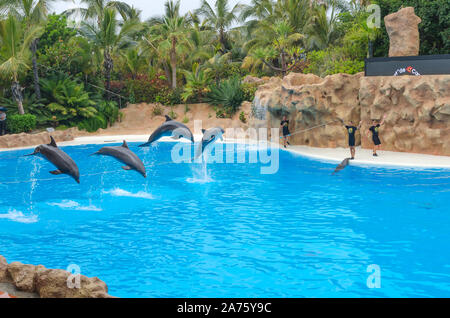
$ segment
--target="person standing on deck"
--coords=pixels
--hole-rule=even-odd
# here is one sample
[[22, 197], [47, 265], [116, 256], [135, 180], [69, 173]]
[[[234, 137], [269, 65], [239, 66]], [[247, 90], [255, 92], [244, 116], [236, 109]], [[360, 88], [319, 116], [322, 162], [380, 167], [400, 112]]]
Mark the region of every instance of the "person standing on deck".
[[285, 149], [286, 147], [286, 142], [289, 146], [290, 144], [289, 139], [290, 135], [289, 128], [289, 121], [286, 116], [283, 116], [283, 120], [281, 121], [280, 126], [282, 127], [283, 137], [283, 143]]
[[0, 110], [0, 136], [4, 136], [2, 135], [6, 134], [6, 112]]
[[351, 157], [351, 160], [354, 160], [355, 156], [355, 135], [356, 131], [360, 129], [362, 122], [361, 120], [359, 124], [356, 128], [356, 125], [355, 127], [352, 121], [351, 122], [350, 120], [349, 125], [345, 125], [346, 130], [347, 128], [348, 136], [349, 139], [348, 139]]
[[372, 140], [374, 144], [373, 149], [373, 156], [378, 156], [377, 151], [378, 150], [380, 150], [381, 142], [379, 138], [379, 129], [384, 123], [386, 116], [385, 114], [380, 124], [377, 120], [373, 120], [372, 122], [372, 126], [369, 129], [367, 133], [368, 138], [370, 134], [371, 131], [372, 133]]

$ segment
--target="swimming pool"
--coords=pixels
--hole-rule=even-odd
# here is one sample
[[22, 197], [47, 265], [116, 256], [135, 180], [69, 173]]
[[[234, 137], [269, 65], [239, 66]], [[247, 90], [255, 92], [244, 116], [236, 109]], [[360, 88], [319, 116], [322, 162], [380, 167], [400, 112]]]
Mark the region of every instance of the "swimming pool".
[[[201, 164], [169, 164], [172, 143], [159, 143], [157, 147], [142, 149], [130, 142], [130, 148], [140, 156], [147, 167], [147, 180], [134, 171], [124, 171], [114, 159], [106, 157], [89, 157], [100, 145], [62, 147], [78, 164], [82, 175], [80, 186], [67, 176], [53, 176], [48, 173], [54, 167], [39, 157], [17, 158], [31, 150], [0, 152], [0, 253], [8, 260], [65, 269], [71, 264], [77, 264], [85, 276], [97, 276], [108, 284], [110, 295], [122, 297], [450, 297], [450, 171], [438, 169], [421, 170], [350, 166], [336, 175], [330, 176], [336, 164], [307, 159], [282, 150], [277, 174], [260, 175], [260, 164], [207, 164], [207, 178]], [[368, 285], [373, 264], [380, 267], [380, 285]], [[246, 149], [247, 155], [254, 150]]]

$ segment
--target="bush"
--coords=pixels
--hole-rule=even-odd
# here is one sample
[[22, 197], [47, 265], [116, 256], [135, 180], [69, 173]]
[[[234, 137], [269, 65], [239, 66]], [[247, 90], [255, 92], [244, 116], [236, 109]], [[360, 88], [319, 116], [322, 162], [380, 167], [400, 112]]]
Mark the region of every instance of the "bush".
[[29, 132], [36, 128], [36, 116], [31, 114], [26, 114], [22, 115], [16, 114], [7, 117], [7, 128], [8, 132], [12, 133], [16, 133]]
[[244, 83], [242, 84], [242, 88], [244, 95], [244, 100], [246, 101], [253, 102], [254, 98], [255, 98], [255, 94], [258, 88], [258, 85], [256, 84]]
[[246, 116], [245, 118], [245, 113], [242, 111], [239, 116], [239, 118], [242, 123], [246, 123], [247, 121]]
[[154, 105], [152, 111], [152, 115], [155, 116], [161, 116], [163, 112], [162, 107], [159, 105]]
[[244, 92], [242, 88], [241, 81], [238, 77], [233, 77], [218, 84], [220, 85], [214, 85], [210, 87], [210, 92], [206, 95], [205, 101], [217, 107], [216, 114], [218, 118], [224, 118], [221, 116], [230, 117], [238, 110], [242, 103], [245, 99]]
[[364, 70], [364, 61], [351, 59], [347, 58], [337, 50], [315, 51], [308, 53], [307, 57], [309, 66], [305, 68], [304, 73], [312, 73], [319, 76], [323, 77], [329, 75], [340, 73], [355, 74]]

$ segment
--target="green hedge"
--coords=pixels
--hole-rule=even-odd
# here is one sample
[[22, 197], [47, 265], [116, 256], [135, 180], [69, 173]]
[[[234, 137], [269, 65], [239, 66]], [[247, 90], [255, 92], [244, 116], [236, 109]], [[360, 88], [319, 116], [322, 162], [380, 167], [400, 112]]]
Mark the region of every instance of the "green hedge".
[[12, 133], [16, 133], [29, 132], [36, 128], [36, 116], [31, 114], [27, 114], [21, 115], [18, 114], [14, 115], [8, 116], [7, 121], [7, 128], [8, 132]]

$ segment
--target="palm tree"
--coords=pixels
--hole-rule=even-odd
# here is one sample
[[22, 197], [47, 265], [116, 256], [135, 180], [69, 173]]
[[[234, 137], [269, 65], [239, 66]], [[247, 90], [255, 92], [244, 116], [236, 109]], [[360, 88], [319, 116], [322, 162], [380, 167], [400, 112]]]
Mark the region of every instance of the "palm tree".
[[[15, 14], [18, 18], [23, 20], [28, 30], [34, 26], [43, 24], [47, 17], [49, 10], [51, 4], [57, 0], [0, 0], [0, 12]], [[36, 98], [41, 100], [41, 95], [39, 83], [39, 78], [36, 55], [37, 47], [39, 39], [36, 38], [31, 42], [30, 47], [32, 54], [33, 81], [34, 83]]]
[[105, 9], [114, 9], [121, 15], [123, 20], [125, 20], [129, 17], [136, 14], [137, 12], [133, 12], [133, 9], [126, 3], [121, 1], [103, 0], [82, 0], [79, 2], [87, 7], [85, 8], [83, 7], [72, 9], [67, 10], [63, 13], [69, 16], [77, 14], [81, 14], [82, 20], [93, 19], [97, 19], [97, 23], [100, 28], [105, 13]]
[[111, 73], [114, 67], [114, 62], [113, 57], [119, 49], [128, 47], [132, 43], [131, 36], [140, 30], [141, 26], [140, 22], [133, 19], [124, 21], [119, 29], [119, 22], [116, 16], [116, 10], [112, 8], [105, 8], [102, 14], [102, 20], [99, 28], [96, 24], [83, 23], [83, 28], [82, 32], [95, 44], [103, 50], [103, 65], [106, 81], [107, 99], [111, 98], [110, 90], [111, 86]]
[[330, 13], [328, 13], [327, 6], [316, 6], [312, 9], [312, 13], [311, 22], [306, 31], [308, 35], [308, 47], [311, 49], [324, 49], [331, 45], [336, 38], [336, 22], [337, 16], [335, 11], [335, 7], [333, 6]]
[[180, 1], [178, 0], [175, 2], [170, 0], [165, 3], [166, 13], [164, 17], [151, 19], [148, 23], [152, 23], [151, 34], [154, 35], [153, 42], [149, 40], [147, 42], [158, 52], [157, 55], [161, 57], [168, 56], [168, 58], [171, 70], [171, 82], [173, 90], [177, 88], [177, 69], [180, 55], [185, 52], [190, 45], [188, 34], [189, 30], [187, 27], [186, 18], [179, 15]]
[[41, 34], [42, 28], [34, 26], [26, 30], [26, 32], [21, 22], [14, 15], [10, 14], [6, 20], [0, 21], [0, 41], [1, 45], [0, 54], [0, 74], [9, 80], [11, 80], [11, 92], [18, 105], [19, 114], [24, 114], [22, 88], [19, 82], [19, 76], [24, 70], [29, 69], [30, 55], [30, 43]]
[[[301, 60], [301, 49], [296, 45], [304, 39], [304, 35], [295, 32], [293, 28], [288, 21], [279, 20], [275, 24], [267, 25], [261, 24], [257, 31], [255, 34], [255, 39], [249, 57], [255, 61], [259, 60], [271, 69], [280, 72], [281, 72], [284, 77], [288, 72], [294, 68], [297, 63]], [[270, 60], [275, 60], [279, 65], [277, 66], [271, 63]], [[249, 61], [244, 61], [244, 64], [249, 64]]]
[[224, 54], [227, 49], [227, 29], [230, 28], [234, 21], [238, 20], [238, 13], [242, 6], [238, 2], [230, 11], [229, 7], [228, 0], [215, 0], [214, 10], [206, 0], [202, 0], [201, 7], [197, 10], [197, 14], [204, 17], [207, 23], [211, 24], [218, 33], [218, 40], [221, 45], [221, 49]]

